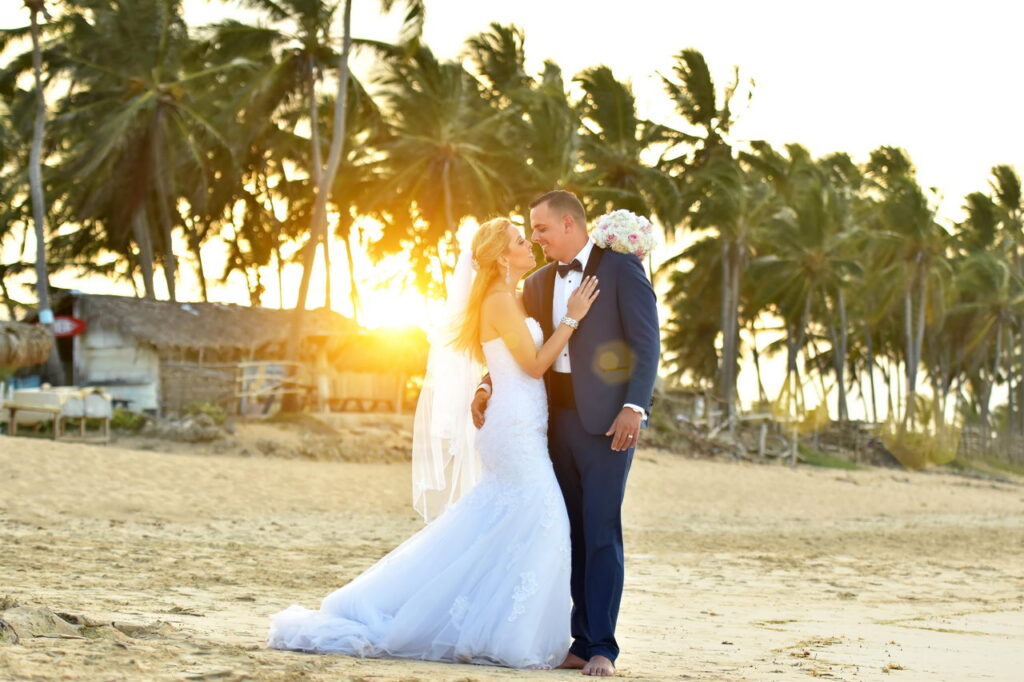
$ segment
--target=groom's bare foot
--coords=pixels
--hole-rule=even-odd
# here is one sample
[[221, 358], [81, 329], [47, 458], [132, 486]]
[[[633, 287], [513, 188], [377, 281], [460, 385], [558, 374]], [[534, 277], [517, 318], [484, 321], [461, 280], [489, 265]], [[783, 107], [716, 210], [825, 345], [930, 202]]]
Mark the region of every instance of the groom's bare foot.
[[587, 663], [586, 660], [570, 652], [567, 655], [565, 659], [557, 668], [560, 669], [583, 669]]
[[605, 656], [597, 655], [592, 657], [582, 669], [582, 674], [590, 676], [614, 676], [616, 671], [612, 661]]

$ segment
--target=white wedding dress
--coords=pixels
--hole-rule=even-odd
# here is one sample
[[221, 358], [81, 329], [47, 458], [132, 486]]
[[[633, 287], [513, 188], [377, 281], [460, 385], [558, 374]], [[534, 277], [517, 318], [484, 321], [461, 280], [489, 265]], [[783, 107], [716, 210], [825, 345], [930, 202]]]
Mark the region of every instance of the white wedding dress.
[[[494, 389], [484, 424], [475, 437], [482, 468], [480, 482], [448, 510], [348, 584], [327, 596], [316, 611], [294, 605], [272, 617], [268, 645], [272, 648], [373, 657], [391, 657], [507, 666], [518, 668], [551, 668], [563, 661], [570, 643], [570, 545], [568, 517], [547, 451], [548, 410], [543, 380], [533, 379], [521, 370], [502, 340], [495, 339], [482, 344]], [[528, 326], [539, 348], [543, 336], [538, 321], [528, 318]]]

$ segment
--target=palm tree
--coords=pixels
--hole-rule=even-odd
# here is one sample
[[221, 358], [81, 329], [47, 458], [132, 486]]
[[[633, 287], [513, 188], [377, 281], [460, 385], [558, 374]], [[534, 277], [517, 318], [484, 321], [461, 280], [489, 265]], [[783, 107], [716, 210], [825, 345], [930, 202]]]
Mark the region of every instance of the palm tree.
[[528, 213], [528, 204], [534, 197], [555, 187], [569, 189], [589, 201], [589, 193], [580, 174], [580, 140], [581, 124], [579, 112], [567, 93], [561, 70], [555, 63], [546, 60], [543, 71], [537, 78], [527, 74], [525, 64], [525, 34], [521, 28], [492, 23], [488, 30], [467, 39], [467, 56], [474, 66], [482, 87], [482, 95], [496, 109], [510, 112], [505, 118], [500, 132], [502, 145], [521, 150], [521, 162], [510, 168], [510, 187], [514, 211], [522, 215]]
[[511, 206], [510, 170], [517, 162], [514, 151], [502, 144], [502, 129], [511, 111], [497, 109], [483, 96], [483, 86], [458, 63], [438, 61], [430, 50], [422, 46], [406, 61], [391, 62], [379, 82], [381, 107], [391, 123], [391, 133], [380, 145], [380, 159], [375, 168], [378, 178], [373, 204], [375, 211], [388, 219], [389, 227], [381, 240], [373, 245], [375, 253], [397, 252], [413, 244], [410, 256], [419, 287], [427, 290], [436, 284], [429, 270], [438, 264], [446, 268], [442, 257], [463, 217], [471, 216], [480, 218], [507, 211]]
[[[752, 254], [756, 231], [764, 226], [780, 208], [778, 197], [770, 184], [745, 172], [737, 163], [727, 136], [733, 121], [732, 100], [739, 83], [738, 70], [732, 83], [719, 93], [703, 55], [695, 49], [685, 49], [676, 56], [672, 78], [662, 75], [662, 81], [678, 113], [693, 132], [664, 128], [659, 131], [658, 145], [663, 147], [658, 167], [676, 180], [679, 216], [686, 215], [686, 224], [692, 229], [713, 229], [717, 234], [719, 253], [712, 267], [707, 260], [692, 261], [697, 252], [687, 249], [671, 262], [690, 261], [697, 267], [718, 269], [719, 328], [723, 340], [718, 372], [718, 396], [731, 429], [735, 412], [735, 389], [738, 372], [741, 287], [743, 272]], [[666, 236], [673, 238], [675, 221], [665, 221]]]
[[[324, 243], [327, 278], [327, 305], [330, 306], [330, 275], [329, 252], [327, 245], [327, 206], [340, 164], [344, 143], [350, 74], [349, 57], [353, 40], [351, 33], [351, 0], [345, 0], [342, 15], [342, 48], [338, 56], [336, 72], [337, 84], [335, 95], [332, 129], [326, 169], [322, 166], [320, 155], [318, 116], [315, 108], [311, 108], [313, 154], [311, 178], [315, 181], [317, 190], [311, 217], [310, 237], [303, 251], [303, 269], [296, 308], [304, 308], [315, 255], [315, 247], [318, 239]], [[421, 34], [425, 15], [425, 6], [423, 0], [406, 0], [407, 11], [403, 21], [401, 40], [411, 51], [417, 44]], [[298, 341], [304, 316], [296, 315], [286, 357], [294, 360], [298, 354]], [[387, 13], [393, 9], [396, 0], [381, 0], [381, 9]], [[311, 107], [315, 107], [316, 99], [315, 93], [310, 99]], [[268, 0], [259, 0], [267, 4], [273, 4]], [[307, 0], [319, 4], [321, 0]]]
[[955, 287], [960, 299], [950, 314], [957, 319], [959, 329], [968, 330], [962, 352], [966, 361], [967, 375], [974, 388], [972, 392], [979, 402], [981, 423], [987, 438], [991, 428], [990, 414], [992, 389], [998, 383], [1009, 382], [1013, 365], [1014, 342], [1012, 333], [1024, 311], [1024, 281], [1014, 273], [1010, 255], [1004, 251], [983, 250], [968, 254], [959, 264], [956, 270]]
[[[769, 300], [775, 300], [781, 309], [802, 310], [795, 348], [800, 348], [812, 336], [807, 325], [816, 320], [826, 330], [831, 349], [829, 354], [838, 392], [838, 415], [841, 422], [849, 418], [845, 371], [848, 357], [849, 337], [847, 294], [853, 280], [862, 274], [862, 269], [853, 257], [855, 241], [859, 236], [854, 188], [846, 183], [857, 177], [849, 158], [832, 156], [815, 164], [806, 149], [796, 145], [787, 146], [788, 160], [761, 143], [755, 146], [756, 153], [744, 157], [768, 172], [781, 194], [786, 197], [789, 219], [774, 221], [774, 228], [765, 237], [772, 251], [758, 261], [759, 287]], [[788, 366], [790, 373], [795, 369], [792, 354]]]
[[[1001, 165], [992, 168], [992, 179], [990, 183], [1002, 228], [1001, 233], [1002, 240], [1010, 251], [1013, 273], [1017, 280], [1024, 279], [1024, 195], [1020, 176], [1011, 166]], [[1010, 385], [1010, 406], [1011, 430], [1024, 435], [1024, 371], [1024, 317], [1018, 315], [1009, 332], [1011, 342], [1009, 352], [1011, 356], [1016, 348], [1018, 368], [1016, 373], [1010, 373], [1017, 376], [1016, 390]], [[1016, 404], [1016, 410], [1011, 409]]]
[[[741, 83], [738, 68], [734, 68], [732, 80], [720, 93], [703, 55], [697, 49], [690, 48], [680, 51], [676, 56], [672, 71], [674, 79], [661, 74], [662, 81], [676, 111], [692, 131], [672, 130], [676, 145], [670, 150], [676, 155], [667, 157], [665, 163], [677, 176], [682, 187], [683, 195], [696, 202], [700, 192], [688, 192], [686, 186], [691, 177], [691, 172], [702, 167], [712, 159], [715, 154], [724, 153], [732, 156], [732, 145], [728, 137], [735, 120], [733, 100]], [[752, 80], [748, 98], [752, 95]]]
[[679, 189], [670, 174], [658, 164], [645, 163], [642, 156], [667, 149], [678, 139], [675, 133], [665, 126], [637, 117], [635, 98], [628, 85], [616, 80], [610, 68], [599, 66], [585, 70], [574, 79], [584, 91], [579, 106], [581, 120], [580, 153], [581, 170], [580, 181], [591, 206], [598, 212], [616, 209], [627, 209], [637, 213], [657, 216], [665, 230], [671, 232], [682, 217], [682, 204]]
[[[180, 3], [174, 0], [127, 0], [114, 4], [100, 0], [90, 0], [68, 8], [65, 40], [52, 46], [51, 70], [67, 79], [71, 88], [59, 105], [54, 133], [63, 155], [54, 180], [69, 213], [84, 228], [91, 223], [105, 232], [107, 245], [141, 267], [147, 296], [155, 297], [153, 274], [156, 248], [160, 250], [170, 298], [176, 298], [173, 234], [178, 222], [178, 159], [191, 158], [199, 169], [209, 148], [225, 142], [219, 131], [211, 124], [194, 94], [195, 84], [247, 66], [239, 61], [198, 68], [190, 56], [195, 46], [181, 17]], [[133, 255], [132, 242], [139, 252]]]
[[[961, 226], [960, 237], [970, 262], [976, 265], [970, 271], [985, 274], [972, 278], [977, 282], [982, 282], [987, 288], [988, 310], [993, 314], [993, 306], [1008, 313], [997, 316], [1004, 329], [995, 331], [1006, 335], [1000, 374], [1007, 377], [1009, 401], [1010, 430], [1019, 433], [1024, 432], [1024, 383], [1015, 367], [1024, 367], [1024, 319], [1012, 304], [1012, 293], [1006, 289], [1024, 280], [1024, 264], [1021, 259], [1024, 246], [1024, 201], [1022, 195], [1020, 178], [1012, 168], [1006, 165], [993, 167], [990, 183], [991, 196], [976, 191], [966, 197], [967, 218]], [[982, 404], [982, 419], [987, 424], [988, 406]], [[1009, 273], [1000, 273], [998, 264], [1005, 264]], [[985, 259], [997, 253], [999, 257], [992, 261]]]
[[903, 150], [883, 146], [872, 153], [866, 169], [871, 189], [879, 198], [872, 219], [876, 228], [892, 238], [896, 244], [889, 270], [901, 291], [903, 327], [903, 353], [906, 387], [902, 428], [913, 422], [918, 388], [918, 373], [921, 362], [928, 308], [933, 291], [942, 289], [949, 269], [945, 256], [951, 237], [935, 219], [935, 209], [916, 180], [913, 166]]
[[[0, 41], [0, 49], [4, 48], [13, 40], [27, 33], [31, 40], [30, 60], [20, 59], [19, 69], [30, 68], [33, 81], [31, 116], [32, 128], [27, 168], [31, 213], [36, 249], [34, 270], [39, 322], [51, 330], [54, 319], [50, 298], [49, 273], [47, 263], [47, 236], [46, 219], [48, 211], [44, 190], [43, 167], [44, 148], [48, 113], [45, 95], [46, 82], [44, 78], [43, 36], [44, 28], [39, 21], [42, 14], [47, 24], [51, 21], [42, 0], [24, 0], [24, 5], [28, 12], [30, 21], [27, 31], [18, 29], [5, 31]], [[53, 344], [47, 365], [47, 369], [51, 382], [58, 384], [64, 384], [64, 373], [56, 345]], [[17, 79], [11, 75], [13, 71], [9, 67], [0, 79], [5, 81], [4, 90], [13, 93]], [[17, 146], [17, 136], [9, 129], [4, 140], [5, 145]], [[4, 296], [10, 301], [4, 284]], [[16, 180], [17, 185], [23, 186], [21, 181]], [[14, 194], [8, 191], [12, 200]]]
[[357, 81], [352, 80], [349, 87], [347, 110], [351, 113], [346, 118], [345, 142], [342, 158], [331, 194], [333, 203], [337, 209], [339, 217], [335, 235], [345, 247], [349, 277], [349, 292], [354, 320], [358, 322], [362, 309], [356, 274], [355, 252], [364, 248], [360, 236], [359, 217], [373, 213], [373, 195], [378, 179], [374, 166], [377, 149], [388, 137], [388, 126], [376, 103]]
[[732, 157], [719, 151], [690, 180], [690, 191], [701, 196], [689, 216], [689, 226], [695, 230], [710, 229], [715, 231], [719, 254], [713, 259], [695, 260], [696, 253], [686, 250], [680, 256], [694, 263], [694, 268], [716, 267], [720, 275], [719, 296], [719, 330], [722, 335], [722, 348], [719, 368], [718, 395], [725, 417], [734, 428], [736, 412], [736, 382], [738, 375], [740, 351], [740, 328], [742, 292], [747, 266], [755, 256], [762, 232], [787, 217], [780, 196], [770, 182], [759, 173], [746, 170]]

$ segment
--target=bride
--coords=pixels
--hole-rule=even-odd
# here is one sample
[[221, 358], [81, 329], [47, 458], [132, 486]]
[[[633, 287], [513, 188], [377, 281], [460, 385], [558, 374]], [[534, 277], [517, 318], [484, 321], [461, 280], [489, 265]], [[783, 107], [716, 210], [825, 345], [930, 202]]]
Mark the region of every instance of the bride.
[[[543, 378], [598, 295], [596, 278], [587, 278], [568, 300], [568, 314], [545, 344], [539, 322], [527, 316], [515, 292], [518, 281], [536, 265], [530, 243], [508, 219], [498, 218], [482, 224], [472, 239], [472, 251], [463, 248], [449, 291], [449, 315], [459, 323], [451, 326], [450, 344], [434, 342], [414, 426], [414, 504], [429, 524], [351, 582], [325, 597], [317, 611], [294, 605], [273, 616], [267, 646], [278, 649], [508, 666], [518, 668], [552, 668], [564, 660], [569, 647], [570, 615], [570, 541], [567, 514], [547, 451], [547, 400]], [[471, 360], [485, 362], [495, 389], [485, 424], [474, 436], [469, 407], [478, 373], [471, 364]]]

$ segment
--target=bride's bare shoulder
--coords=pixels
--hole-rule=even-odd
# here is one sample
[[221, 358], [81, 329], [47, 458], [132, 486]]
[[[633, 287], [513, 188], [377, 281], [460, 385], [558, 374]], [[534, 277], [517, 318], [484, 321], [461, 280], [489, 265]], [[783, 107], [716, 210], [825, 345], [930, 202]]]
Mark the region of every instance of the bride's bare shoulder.
[[481, 305], [484, 311], [499, 313], [507, 309], [511, 306], [514, 307], [518, 301], [512, 294], [512, 292], [500, 290], [496, 290], [486, 293]]

